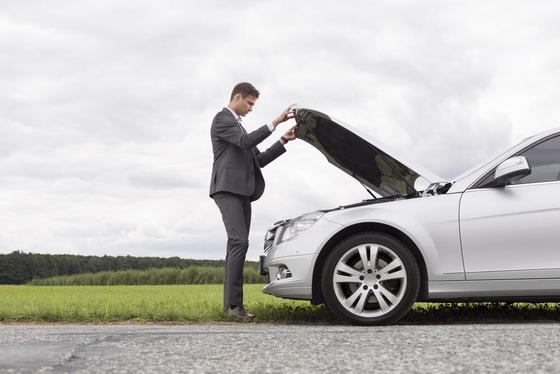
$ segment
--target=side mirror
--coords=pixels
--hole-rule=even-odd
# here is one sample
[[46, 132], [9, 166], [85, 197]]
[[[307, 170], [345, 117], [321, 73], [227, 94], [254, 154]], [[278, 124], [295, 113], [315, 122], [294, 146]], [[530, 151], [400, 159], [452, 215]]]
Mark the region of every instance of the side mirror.
[[527, 159], [523, 156], [517, 156], [511, 158], [504, 161], [497, 167], [495, 172], [494, 179], [490, 184], [491, 187], [503, 187], [516, 181], [530, 174], [531, 174], [531, 168], [528, 163]]

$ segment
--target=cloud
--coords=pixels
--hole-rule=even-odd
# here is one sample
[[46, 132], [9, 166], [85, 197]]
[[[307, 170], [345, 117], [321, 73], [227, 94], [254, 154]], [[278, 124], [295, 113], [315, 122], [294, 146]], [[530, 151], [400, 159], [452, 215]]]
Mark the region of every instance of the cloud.
[[[119, 0], [108, 3], [60, 1], [55, 4], [16, 2], [4, 4], [0, 20], [0, 214], [0, 252], [18, 250], [51, 253], [110, 254], [224, 258], [225, 234], [218, 210], [207, 194], [212, 158], [209, 130], [212, 117], [226, 104], [234, 83], [251, 80], [262, 93], [253, 112], [245, 119], [245, 126], [252, 130], [276, 117], [287, 106], [294, 103], [315, 107], [385, 142], [445, 178], [450, 178], [523, 137], [556, 125], [560, 50], [560, 30], [555, 18], [559, 7], [551, 1], [528, 5], [521, 1], [462, 2], [456, 1], [400, 1], [340, 3], [308, 2], [246, 2], [208, 1], [196, 5], [170, 0], [160, 2]], [[351, 178], [329, 165], [321, 154], [304, 143], [291, 142], [288, 153], [263, 170], [268, 184], [266, 194], [255, 204], [248, 259], [258, 258], [264, 232], [274, 221], [367, 198], [367, 193]], [[265, 150], [288, 127], [286, 123], [259, 147]]]

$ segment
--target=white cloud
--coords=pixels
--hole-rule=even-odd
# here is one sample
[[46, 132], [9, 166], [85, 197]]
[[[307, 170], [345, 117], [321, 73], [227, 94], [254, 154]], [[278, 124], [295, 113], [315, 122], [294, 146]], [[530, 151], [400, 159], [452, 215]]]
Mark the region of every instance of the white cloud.
[[[197, 3], [170, 0], [161, 2], [120, 0], [109, 2], [7, 2], [0, 18], [0, 252], [21, 250], [45, 253], [115, 254], [224, 258], [225, 234], [217, 208], [208, 196], [208, 181], [212, 160], [209, 133], [212, 116], [226, 104], [233, 85], [241, 80], [253, 82], [262, 93], [254, 111], [244, 121], [251, 130], [277, 116], [288, 105], [296, 102], [325, 111], [403, 152], [444, 177], [451, 177], [525, 135], [556, 126], [560, 114], [555, 102], [559, 92], [560, 29], [556, 21], [560, 6], [552, 2], [495, 1], [479, 2], [445, 1], [401, 1], [338, 3], [285, 1], [232, 3], [220, 0]], [[263, 170], [268, 186], [264, 197], [254, 205], [249, 259], [258, 258], [265, 229], [276, 220], [369, 197], [354, 180], [329, 165], [322, 156], [306, 144], [293, 142], [287, 154]], [[262, 150], [278, 138], [278, 132], [262, 143]]]

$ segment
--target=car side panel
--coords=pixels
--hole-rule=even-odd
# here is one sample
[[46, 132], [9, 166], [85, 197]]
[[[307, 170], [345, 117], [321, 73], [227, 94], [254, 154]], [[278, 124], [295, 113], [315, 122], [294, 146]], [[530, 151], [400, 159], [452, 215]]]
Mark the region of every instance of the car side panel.
[[448, 280], [464, 280], [464, 270], [459, 237], [458, 210], [460, 194], [451, 194], [403, 200], [337, 211], [324, 216], [324, 218], [348, 226], [369, 222], [373, 222], [390, 226], [402, 232], [415, 243], [426, 263], [429, 281]]
[[461, 230], [467, 280], [502, 279], [560, 278], [560, 198], [560, 181], [550, 182], [507, 186], [503, 188], [469, 190], [465, 193], [461, 203]]

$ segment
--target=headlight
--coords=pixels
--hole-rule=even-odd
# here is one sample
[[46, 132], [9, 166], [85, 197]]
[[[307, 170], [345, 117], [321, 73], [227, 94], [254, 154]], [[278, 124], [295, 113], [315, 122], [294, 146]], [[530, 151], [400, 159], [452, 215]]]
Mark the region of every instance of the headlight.
[[283, 241], [289, 239], [298, 235], [310, 227], [318, 220], [323, 216], [323, 212], [318, 211], [312, 213], [306, 214], [289, 221], [285, 226], [283, 231], [281, 235], [280, 241]]

